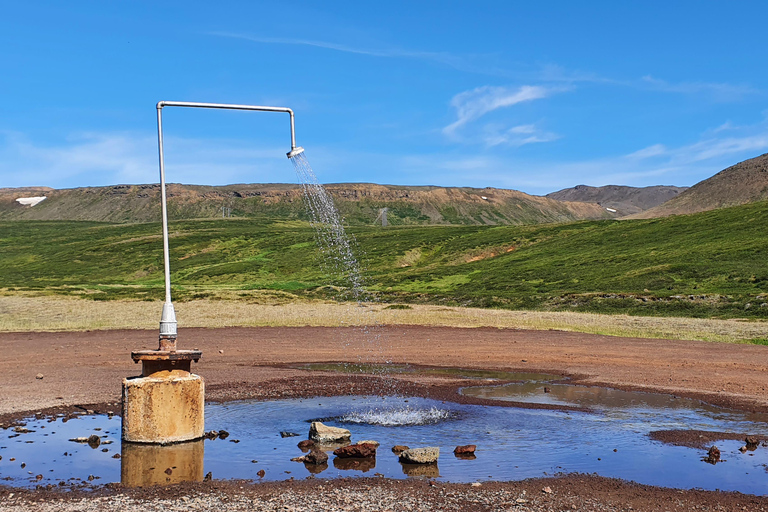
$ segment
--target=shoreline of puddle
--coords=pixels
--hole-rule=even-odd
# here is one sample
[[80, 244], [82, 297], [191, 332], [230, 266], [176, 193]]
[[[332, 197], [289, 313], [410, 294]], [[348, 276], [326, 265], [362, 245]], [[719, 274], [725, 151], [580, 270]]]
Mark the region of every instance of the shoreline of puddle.
[[[461, 380], [462, 384], [472, 380], [473, 386], [457, 385], [442, 386], [443, 391], [448, 388], [453, 389], [453, 399], [441, 396], [431, 400], [442, 403], [451, 402], [454, 406], [467, 408], [478, 407], [538, 409], [547, 414], [565, 415], [586, 413], [592, 415], [605, 415], [606, 407], [592, 400], [589, 409], [581, 406], [574, 408], [574, 402], [563, 403], [563, 392], [567, 395], [569, 390], [578, 390], [592, 398], [614, 394], [624, 401], [629, 397], [639, 397], [651, 402], [662, 397], [662, 401], [677, 400], [685, 404], [698, 402], [702, 409], [716, 416], [720, 414], [740, 416], [749, 415], [748, 411], [718, 407], [701, 400], [696, 400], [662, 393], [634, 392], [599, 386], [587, 386], [564, 382], [570, 382], [566, 376], [551, 374], [541, 374], [533, 372], [508, 372], [473, 370], [468, 370], [457, 368], [426, 368], [407, 365], [401, 365], [400, 372], [421, 376], [425, 374], [442, 377], [447, 376]], [[23, 426], [36, 421], [61, 422], [65, 423], [73, 419], [103, 416], [108, 417], [107, 412], [111, 413], [110, 418], [120, 422], [119, 403], [109, 402], [103, 404], [96, 404], [81, 406], [61, 406], [54, 408], [42, 409], [12, 422], [3, 421], [3, 431], [16, 426]], [[650, 440], [669, 446], [692, 446], [698, 439], [686, 439], [685, 432], [689, 432], [701, 438], [701, 433], [694, 429], [665, 429], [657, 431], [664, 433], [684, 433], [681, 435], [668, 435], [666, 440], [663, 435], [654, 440], [653, 435], [656, 431], [650, 431], [647, 435]], [[102, 481], [99, 475], [88, 474], [94, 478], [89, 481], [88, 477], [75, 479], [71, 483], [57, 484], [53, 486], [49, 483], [40, 488], [51, 490], [95, 489], [111, 483]], [[521, 397], [512, 392], [505, 401], [497, 396], [490, 398], [477, 390], [490, 391], [493, 396], [493, 391], [506, 388], [520, 388], [528, 393], [523, 402], [510, 400], [509, 396]], [[733, 454], [734, 447], [730, 447], [741, 435], [725, 430], [721, 432], [709, 431], [704, 432], [708, 437], [707, 442], [724, 441]], [[272, 397], [262, 397], [249, 400], [225, 401], [210, 401], [209, 405], [216, 407], [225, 407], [229, 404], [243, 404], [249, 402], [275, 402], [281, 399]], [[531, 402], [531, 388], [539, 388], [548, 387], [549, 391], [539, 393], [545, 403]], [[303, 401], [321, 400], [325, 398], [344, 399], [344, 395], [331, 397], [314, 397], [290, 398], [286, 400]], [[0, 470], [0, 487], [35, 489], [29, 485], [21, 487], [7, 484], [8, 480], [3, 480], [4, 475]], [[766, 421], [768, 415], [761, 415], [762, 419], [757, 421], [763, 426], [761, 437], [766, 433]], [[351, 400], [376, 399], [369, 396], [347, 395]], [[310, 371], [328, 371], [328, 365], [324, 364], [324, 368], [305, 368]], [[426, 473], [422, 477], [431, 478], [441, 478], [439, 474]], [[353, 375], [368, 377], [377, 377], [373, 375], [354, 371]], [[336, 465], [337, 472], [356, 468], [346, 468]], [[393, 474], [382, 475], [388, 478], [403, 478]], [[522, 375], [532, 380], [511, 379]], [[117, 437], [111, 441], [119, 443], [119, 433], [112, 433]], [[329, 478], [336, 478], [353, 475], [339, 474]], [[286, 473], [282, 480], [293, 478], [290, 474]], [[754, 423], [754, 421], [743, 418], [739, 421]], [[744, 435], [756, 432], [744, 431]], [[414, 477], [405, 473], [406, 478]], [[239, 442], [238, 438], [229, 441]], [[261, 479], [250, 478], [256, 482]], [[536, 410], [531, 410], [531, 414], [535, 414]], [[449, 482], [458, 481], [449, 478]], [[353, 366], [357, 371], [361, 368]], [[349, 368], [349, 364], [342, 366]], [[428, 396], [423, 400], [430, 400]], [[192, 480], [201, 480], [196, 477]]]

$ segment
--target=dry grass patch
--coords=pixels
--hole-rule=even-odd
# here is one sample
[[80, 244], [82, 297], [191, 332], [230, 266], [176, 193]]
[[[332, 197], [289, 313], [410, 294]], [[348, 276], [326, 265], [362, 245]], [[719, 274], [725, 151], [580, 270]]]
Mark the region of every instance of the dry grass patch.
[[[387, 324], [460, 327], [465, 328], [486, 327], [546, 330], [550, 329], [620, 336], [678, 339], [689, 339], [724, 342], [743, 342], [765, 336], [766, 323], [731, 320], [715, 320], [684, 318], [641, 317], [564, 312], [511, 311], [505, 310], [415, 305], [407, 309], [385, 309], [385, 305], [362, 306], [352, 303], [308, 302], [289, 302], [274, 297], [272, 303], [250, 303], [240, 300], [195, 300], [175, 304], [180, 327], [289, 326], [343, 326]], [[30, 331], [67, 331], [121, 329], [157, 329], [161, 310], [161, 302], [117, 301], [96, 301], [74, 297], [45, 295], [41, 296], [16, 294], [0, 296], [0, 332]]]

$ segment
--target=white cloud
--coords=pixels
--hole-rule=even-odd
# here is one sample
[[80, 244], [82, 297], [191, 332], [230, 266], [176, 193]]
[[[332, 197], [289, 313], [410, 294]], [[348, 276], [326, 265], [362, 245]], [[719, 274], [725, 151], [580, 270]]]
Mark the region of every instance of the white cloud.
[[295, 38], [263, 37], [240, 33], [224, 32], [209, 32], [208, 35], [265, 44], [276, 44], [315, 47], [339, 52], [387, 58], [406, 58], [430, 61], [449, 66], [461, 71], [488, 74], [498, 74], [500, 70], [484, 65], [477, 65], [478, 59], [486, 61], [486, 56], [480, 55], [458, 55], [446, 52], [435, 52], [412, 50], [392, 47], [376, 48], [360, 46], [354, 46], [326, 41]]
[[[37, 185], [57, 188], [83, 186], [94, 186], [124, 183], [155, 183], [159, 181], [156, 136], [137, 133], [85, 133], [73, 135], [61, 142], [54, 144], [34, 143], [20, 133], [0, 133], [0, 187], [10, 187]], [[167, 182], [174, 182], [216, 185], [240, 182], [295, 182], [295, 176], [285, 156], [286, 147], [256, 148], [249, 141], [229, 140], [199, 140], [165, 136], [165, 160]]]
[[459, 128], [485, 115], [498, 109], [512, 106], [523, 102], [527, 102], [547, 97], [563, 89], [550, 87], [525, 85], [517, 88], [484, 86], [460, 93], [453, 97], [450, 105], [456, 109], [457, 120], [444, 128], [442, 132], [450, 137], [455, 136]]
[[527, 144], [547, 142], [555, 140], [559, 138], [557, 134], [545, 131], [533, 124], [519, 125], [508, 128], [495, 124], [487, 124], [481, 137], [486, 147], [493, 147], [502, 145], [513, 147], [519, 147]]
[[641, 82], [644, 85], [649, 87], [654, 90], [665, 92], [685, 94], [703, 94], [711, 96], [714, 99], [720, 101], [736, 101], [746, 96], [758, 93], [758, 90], [748, 85], [737, 85], [725, 83], [697, 82], [685, 82], [673, 83], [647, 75], [642, 77]]

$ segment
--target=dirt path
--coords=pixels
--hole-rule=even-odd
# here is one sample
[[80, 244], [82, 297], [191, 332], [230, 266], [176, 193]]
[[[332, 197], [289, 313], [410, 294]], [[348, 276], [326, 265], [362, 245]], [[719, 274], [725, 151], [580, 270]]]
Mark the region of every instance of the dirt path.
[[[229, 383], [247, 382], [251, 385], [299, 375], [295, 370], [263, 366], [290, 363], [333, 361], [391, 361], [436, 366], [554, 372], [574, 376], [585, 383], [604, 384], [616, 387], [667, 391], [680, 395], [703, 398], [711, 402], [751, 409], [768, 410], [768, 347], [703, 342], [613, 337], [556, 331], [536, 331], [483, 328], [466, 329], [402, 326], [388, 326], [365, 332], [357, 328], [268, 328], [184, 329], [180, 331], [179, 348], [201, 348], [204, 358], [193, 368], [205, 378], [208, 386], [225, 387]], [[112, 402], [119, 400], [122, 378], [140, 373], [140, 368], [130, 360], [130, 351], [156, 347], [156, 331], [118, 330], [74, 333], [0, 333], [0, 414], [34, 410], [60, 405]]]

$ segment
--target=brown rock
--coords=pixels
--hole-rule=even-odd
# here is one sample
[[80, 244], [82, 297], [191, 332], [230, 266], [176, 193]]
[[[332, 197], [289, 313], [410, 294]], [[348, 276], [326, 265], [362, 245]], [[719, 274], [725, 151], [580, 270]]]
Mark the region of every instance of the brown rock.
[[262, 469], [257, 472], [257, 476], [260, 478], [263, 478], [265, 475], [265, 471]]
[[298, 443], [297, 447], [303, 451], [307, 451], [311, 449], [311, 448], [315, 446], [315, 442], [312, 440], [307, 439], [302, 441]]
[[100, 445], [101, 441], [100, 437], [98, 435], [94, 434], [87, 438], [87, 442], [90, 447], [95, 449], [96, 448]]
[[459, 455], [463, 455], [474, 454], [476, 449], [476, 445], [463, 445], [461, 446], [457, 446], [454, 450], [454, 454]]
[[715, 464], [720, 462], [720, 458], [721, 454], [719, 448], [714, 445], [708, 450], [707, 457], [703, 459], [706, 463]]
[[359, 443], [339, 448], [333, 451], [333, 454], [341, 458], [367, 458], [376, 456], [376, 446], [368, 443]]
[[391, 451], [397, 455], [409, 449], [409, 447], [404, 445], [396, 445], [392, 447]]
[[745, 441], [747, 449], [752, 450], [756, 449], [760, 443], [760, 439], [756, 436], [746, 436]]
[[328, 455], [324, 451], [318, 450], [313, 450], [304, 457], [304, 463], [307, 464], [318, 465], [327, 464], [328, 459]]

